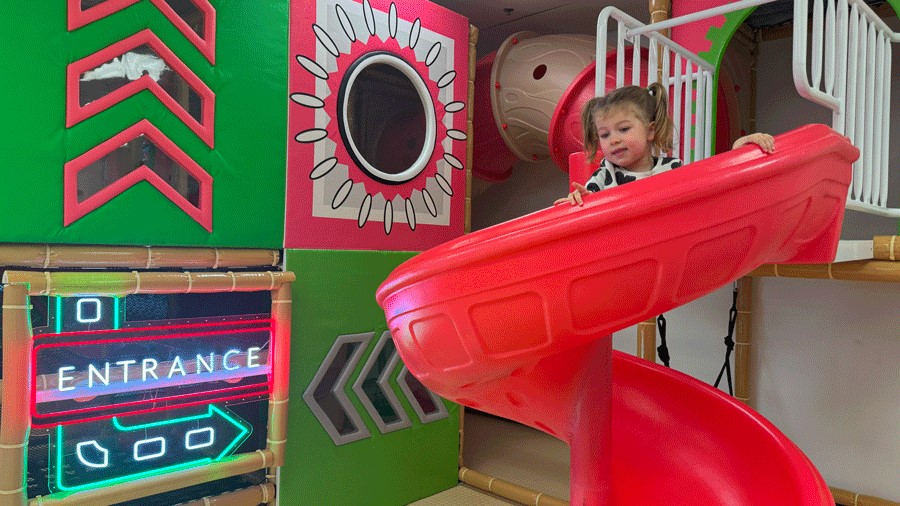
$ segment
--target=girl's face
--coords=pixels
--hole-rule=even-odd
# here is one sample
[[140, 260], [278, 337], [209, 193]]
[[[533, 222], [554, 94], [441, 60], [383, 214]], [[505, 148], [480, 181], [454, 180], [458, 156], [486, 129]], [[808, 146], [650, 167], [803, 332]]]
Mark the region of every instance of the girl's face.
[[634, 172], [643, 172], [651, 170], [653, 166], [652, 153], [652, 144], [655, 134], [652, 123], [646, 124], [635, 112], [631, 107], [616, 107], [595, 117], [595, 124], [599, 140], [599, 147], [606, 159], [619, 166]]

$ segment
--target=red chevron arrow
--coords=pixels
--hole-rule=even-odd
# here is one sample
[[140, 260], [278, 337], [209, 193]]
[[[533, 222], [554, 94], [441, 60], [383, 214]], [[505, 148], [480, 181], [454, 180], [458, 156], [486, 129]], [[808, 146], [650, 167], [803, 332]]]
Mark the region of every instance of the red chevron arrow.
[[[203, 13], [203, 33], [201, 37], [165, 0], [150, 0], [173, 24], [211, 63], [215, 65], [216, 10], [207, 0], [190, 0]], [[86, 9], [82, 8], [83, 0], [68, 0], [68, 30], [72, 31], [97, 20], [106, 17], [140, 1], [141, 0], [108, 0]]]
[[[64, 226], [68, 226], [82, 217], [98, 208], [140, 181], [147, 181], [208, 231], [212, 233], [212, 177], [146, 119], [130, 127], [82, 155], [66, 163], [64, 169]], [[149, 167], [142, 165], [82, 201], [78, 198], [78, 175], [82, 170], [142, 135], [150, 139], [158, 149], [188, 172], [199, 184], [199, 206], [194, 205]]]
[[[67, 66], [67, 85], [66, 126], [70, 127], [77, 123], [110, 107], [145, 89], [152, 93], [202, 139], [211, 147], [215, 146], [213, 129], [215, 102], [215, 94], [148, 28]], [[201, 115], [200, 122], [196, 119], [148, 74], [142, 76], [91, 102], [81, 105], [81, 75], [95, 69], [143, 45], [151, 47], [166, 66], [182, 78], [201, 99]]]

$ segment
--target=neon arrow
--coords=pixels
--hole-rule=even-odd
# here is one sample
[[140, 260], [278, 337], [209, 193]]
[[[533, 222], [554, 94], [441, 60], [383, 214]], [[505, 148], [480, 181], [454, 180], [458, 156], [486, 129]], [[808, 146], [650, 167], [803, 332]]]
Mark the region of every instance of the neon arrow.
[[[224, 457], [232, 453], [235, 448], [248, 437], [252, 430], [251, 426], [242, 420], [233, 415], [230, 415], [214, 405], [209, 405], [206, 414], [167, 420], [131, 426], [125, 426], [119, 421], [119, 417], [112, 417], [112, 425], [117, 429], [124, 432], [134, 431], [169, 425], [176, 424], [198, 420], [207, 420], [213, 418], [214, 415], [218, 415], [232, 424], [239, 432], [238, 436], [216, 457], [211, 459], [211, 461], [219, 461]], [[188, 431], [185, 436], [185, 445], [188, 450], [198, 448], [198, 446], [191, 447], [187, 441], [191, 440], [190, 434], [205, 431], [206, 427], [193, 431]], [[211, 446], [211, 443], [201, 447]]]
[[55, 437], [51, 442], [51, 488], [56, 491], [75, 491], [103, 486], [217, 462], [231, 455], [251, 434], [252, 427], [236, 415], [213, 405], [208, 405], [206, 413], [134, 425], [126, 425], [116, 417], [110, 422], [100, 421], [57, 427]]

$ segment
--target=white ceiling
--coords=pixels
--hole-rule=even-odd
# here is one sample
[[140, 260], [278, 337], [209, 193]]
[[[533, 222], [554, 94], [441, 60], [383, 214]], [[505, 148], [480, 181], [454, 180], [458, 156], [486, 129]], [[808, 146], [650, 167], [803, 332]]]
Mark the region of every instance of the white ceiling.
[[602, 8], [611, 5], [642, 21], [649, 22], [649, 0], [533, 0], [431, 0], [435, 3], [467, 17], [470, 23], [478, 28], [479, 34], [477, 53], [479, 57], [496, 50], [509, 35], [519, 31], [531, 31], [540, 34], [595, 34], [597, 17]]

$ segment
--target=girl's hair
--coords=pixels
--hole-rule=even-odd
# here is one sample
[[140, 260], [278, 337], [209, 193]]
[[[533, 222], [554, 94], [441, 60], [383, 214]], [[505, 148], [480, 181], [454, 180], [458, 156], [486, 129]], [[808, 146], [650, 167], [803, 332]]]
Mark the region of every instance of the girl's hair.
[[668, 112], [667, 94], [665, 88], [658, 83], [652, 83], [646, 88], [631, 85], [616, 89], [602, 97], [596, 97], [588, 101], [583, 108], [581, 116], [584, 149], [591, 162], [595, 162], [599, 146], [599, 139], [595, 123], [596, 118], [607, 113], [616, 107], [630, 107], [638, 116], [641, 121], [648, 125], [652, 122], [655, 135], [652, 144], [653, 154], [658, 155], [671, 151], [673, 139], [673, 124]]

